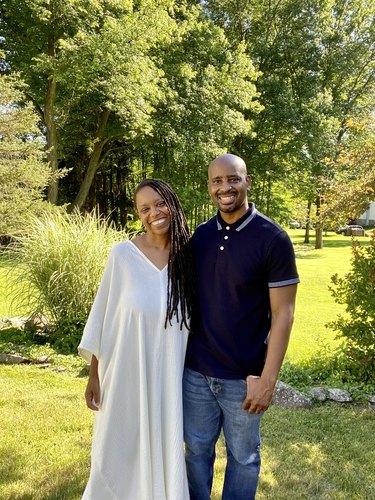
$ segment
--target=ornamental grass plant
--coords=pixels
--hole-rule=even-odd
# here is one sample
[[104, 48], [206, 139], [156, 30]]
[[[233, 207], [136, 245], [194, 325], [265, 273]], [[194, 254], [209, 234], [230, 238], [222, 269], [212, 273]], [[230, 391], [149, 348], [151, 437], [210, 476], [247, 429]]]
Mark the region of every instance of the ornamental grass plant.
[[124, 232], [116, 230], [94, 212], [84, 215], [78, 213], [68, 214], [60, 209], [37, 217], [30, 215], [27, 219], [27, 228], [18, 238], [15, 250], [17, 266], [12, 274], [11, 287], [16, 287], [18, 291], [15, 298], [17, 311], [24, 311], [26, 316], [46, 318], [48, 322], [53, 324], [56, 332], [62, 337], [71, 335], [80, 336], [95, 296], [110, 249], [118, 242], [128, 239], [128, 235]]

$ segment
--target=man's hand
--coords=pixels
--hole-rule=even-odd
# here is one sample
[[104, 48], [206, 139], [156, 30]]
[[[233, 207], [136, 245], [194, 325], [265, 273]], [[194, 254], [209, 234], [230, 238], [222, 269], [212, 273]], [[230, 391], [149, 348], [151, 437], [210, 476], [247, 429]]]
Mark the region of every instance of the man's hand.
[[246, 378], [247, 384], [247, 395], [242, 405], [242, 409], [247, 410], [251, 413], [256, 413], [258, 414], [262, 411], [266, 411], [271, 403], [272, 398], [275, 385], [271, 383], [266, 381], [260, 377], [250, 375]]

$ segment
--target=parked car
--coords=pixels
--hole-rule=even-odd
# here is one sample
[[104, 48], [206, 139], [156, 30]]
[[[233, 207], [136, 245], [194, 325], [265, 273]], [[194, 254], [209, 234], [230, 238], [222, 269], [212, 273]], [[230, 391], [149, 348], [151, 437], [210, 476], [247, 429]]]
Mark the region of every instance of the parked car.
[[365, 236], [365, 231], [363, 227], [359, 225], [347, 225], [337, 229], [335, 233], [340, 234], [347, 236]]
[[289, 223], [289, 228], [296, 229], [300, 228], [300, 226], [301, 226], [299, 222], [295, 220], [290, 220]]

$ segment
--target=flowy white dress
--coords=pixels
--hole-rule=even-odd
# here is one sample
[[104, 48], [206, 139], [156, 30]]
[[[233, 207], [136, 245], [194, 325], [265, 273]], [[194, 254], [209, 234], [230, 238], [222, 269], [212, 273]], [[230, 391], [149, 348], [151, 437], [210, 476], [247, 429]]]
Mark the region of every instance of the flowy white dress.
[[173, 319], [172, 325], [164, 327], [167, 297], [167, 266], [160, 270], [130, 241], [117, 244], [110, 253], [101, 282], [78, 349], [81, 355], [90, 363], [92, 354], [98, 358], [101, 396], [100, 409], [95, 414], [90, 477], [82, 498], [86, 500], [189, 500], [183, 449], [182, 406], [182, 377], [188, 332]]

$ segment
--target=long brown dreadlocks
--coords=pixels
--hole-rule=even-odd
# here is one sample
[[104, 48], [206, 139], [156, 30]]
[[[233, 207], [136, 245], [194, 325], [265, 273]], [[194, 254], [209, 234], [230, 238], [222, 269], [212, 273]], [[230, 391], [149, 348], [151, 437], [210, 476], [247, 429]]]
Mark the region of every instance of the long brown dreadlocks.
[[[174, 314], [177, 320], [180, 324], [180, 329], [184, 325], [190, 330], [188, 320], [191, 316], [194, 293], [194, 278], [195, 274], [193, 264], [191, 246], [189, 242], [190, 235], [185, 214], [181, 204], [177, 196], [170, 186], [164, 181], [159, 179], [145, 179], [138, 186], [134, 194], [134, 201], [137, 194], [142, 188], [147, 186], [152, 188], [162, 197], [166, 204], [170, 214], [171, 233], [170, 250], [168, 266], [167, 312], [166, 310], [165, 327], [166, 328], [168, 321], [171, 325], [171, 320]], [[179, 316], [179, 311], [181, 314], [181, 323]]]

